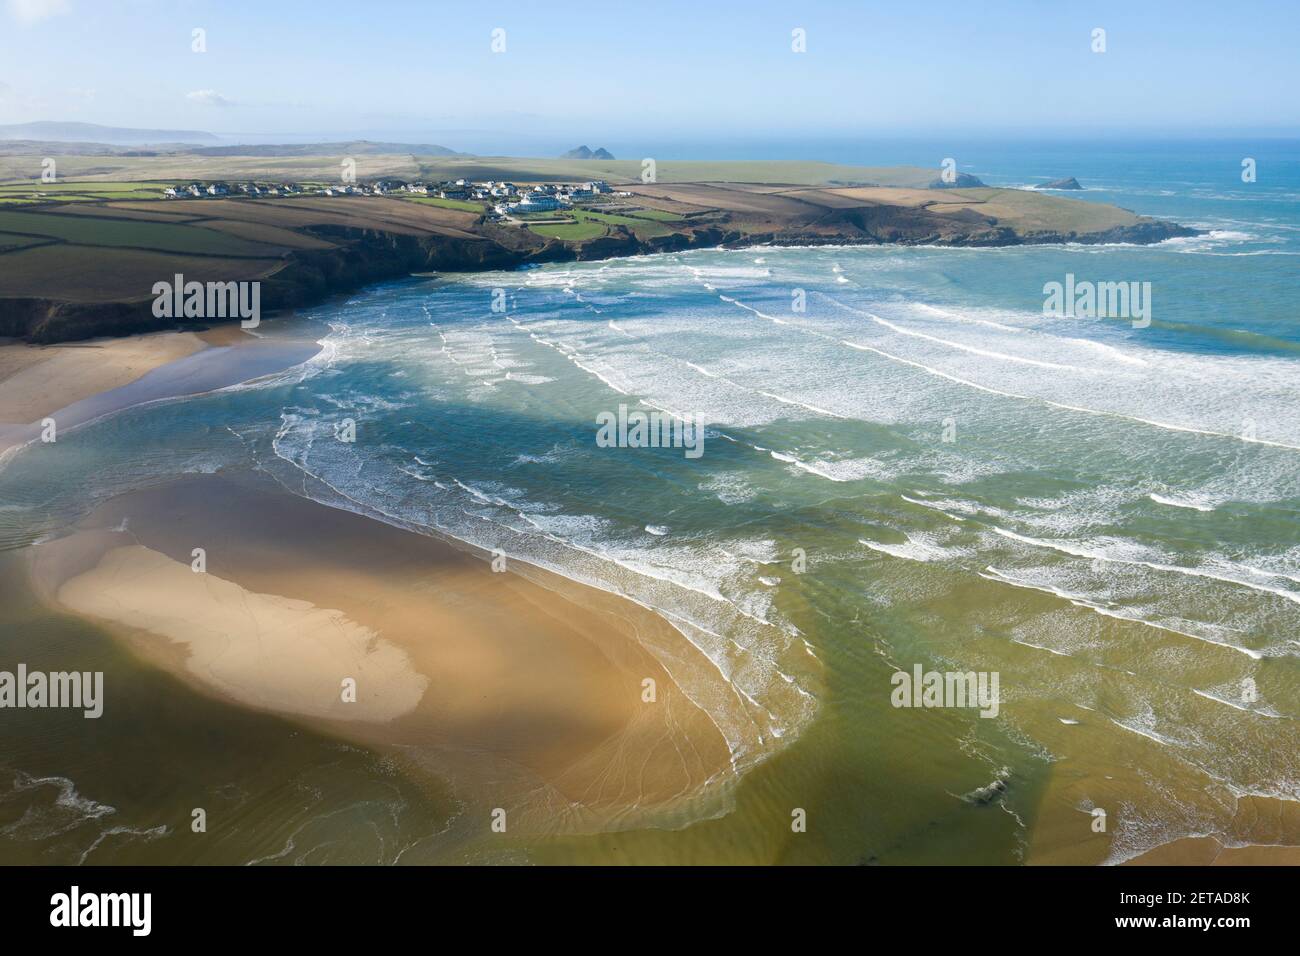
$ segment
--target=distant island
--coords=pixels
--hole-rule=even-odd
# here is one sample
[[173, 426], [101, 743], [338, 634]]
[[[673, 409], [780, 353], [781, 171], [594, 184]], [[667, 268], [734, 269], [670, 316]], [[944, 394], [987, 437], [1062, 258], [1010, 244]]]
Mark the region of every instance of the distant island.
[[587, 145], [581, 145], [564, 153], [558, 158], [565, 159], [590, 160], [614, 160], [615, 156], [603, 147], [593, 151]]
[[1066, 177], [1068, 178], [1057, 179], [1047, 183], [1035, 186], [1036, 189], [1049, 190], [1080, 190], [1083, 188], [1075, 177]]
[[646, 183], [641, 161], [592, 158], [541, 159], [467, 156], [438, 146], [423, 154], [397, 144], [350, 142], [301, 146], [190, 147], [149, 150], [58, 152], [58, 179], [42, 183], [40, 153], [0, 146], [0, 335], [50, 342], [177, 327], [150, 312], [152, 284], [178, 273], [202, 282], [259, 281], [264, 310], [299, 307], [367, 284], [417, 273], [477, 271], [713, 247], [855, 244], [994, 246], [1053, 243], [1156, 242], [1196, 231], [1118, 208], [1019, 189], [990, 188], [966, 173], [949, 183], [935, 168], [846, 166], [796, 161], [664, 161]]

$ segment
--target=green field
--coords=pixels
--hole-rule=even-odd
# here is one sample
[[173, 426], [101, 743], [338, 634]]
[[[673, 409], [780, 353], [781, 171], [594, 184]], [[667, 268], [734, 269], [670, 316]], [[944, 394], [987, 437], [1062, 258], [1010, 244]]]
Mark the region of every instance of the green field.
[[598, 222], [613, 225], [626, 225], [630, 226], [640, 224], [640, 220], [624, 215], [595, 212], [579, 208], [572, 209], [572, 214], [576, 220]]
[[75, 182], [60, 178], [60, 182], [10, 182], [0, 187], [0, 195], [42, 193], [56, 194], [63, 193], [72, 193], [116, 196], [125, 193], [140, 193], [140, 191], [150, 191], [154, 195], [161, 195], [163, 190], [173, 184], [168, 182], [137, 182], [115, 181], [111, 179], [85, 179]]
[[469, 201], [443, 199], [436, 197], [430, 197], [412, 196], [404, 194], [400, 198], [423, 204], [477, 213], [482, 213], [485, 208], [483, 204]]
[[567, 224], [538, 224], [527, 227], [532, 231], [542, 236], [569, 241], [583, 241], [597, 238], [605, 234], [606, 227], [597, 222], [574, 222]]
[[188, 279], [202, 282], [252, 280], [266, 276], [284, 264], [282, 259], [233, 259], [214, 256], [175, 255], [134, 249], [105, 247], [86, 249], [59, 242], [4, 252], [0, 257], [0, 303], [7, 297], [34, 297], [76, 302], [134, 301], [147, 298], [154, 283], [181, 273]]
[[675, 222], [683, 220], [684, 217], [680, 214], [664, 210], [645, 208], [639, 208], [634, 211], [625, 214], [636, 219], [647, 219], [665, 222]]
[[0, 203], [6, 204], [40, 202], [83, 202], [101, 200], [135, 200], [162, 199], [162, 190], [169, 184], [157, 182], [89, 181], [62, 181], [54, 183], [28, 182], [0, 185]]
[[108, 200], [154, 200], [160, 198], [157, 194], [151, 191], [134, 191], [130, 192], [116, 192], [112, 194], [80, 193], [63, 192], [56, 194], [46, 195], [24, 196], [17, 194], [0, 195], [0, 203], [15, 204], [38, 204], [88, 202], [102, 202]]
[[[669, 221], [678, 221], [683, 218], [675, 213], [653, 210], [637, 209], [626, 214], [617, 214], [591, 211], [580, 207], [553, 212], [532, 214], [537, 217], [544, 217], [547, 222], [528, 225], [530, 230], [540, 235], [567, 241], [585, 241], [607, 234], [609, 226], [623, 226], [630, 230], [637, 238], [642, 240], [670, 234], [674, 231], [663, 223]], [[549, 220], [564, 218], [572, 221], [567, 223], [556, 223]], [[524, 216], [520, 218], [526, 221], [530, 217]]]
[[[651, 217], [642, 217], [641, 213], [648, 210], [637, 210], [633, 213], [621, 215], [594, 212], [582, 209], [576, 209], [572, 212], [577, 220], [612, 225], [621, 225], [627, 227], [641, 240], [669, 234], [674, 231]], [[681, 217], [672, 213], [664, 213], [679, 221]]]
[[160, 195], [162, 190], [172, 184], [167, 182], [135, 181], [99, 181], [95, 180], [75, 181], [62, 180], [52, 183], [33, 181], [0, 185], [0, 194], [16, 193], [21, 194], [29, 194], [33, 192], [48, 193], [58, 193], [101, 194], [114, 195], [126, 192], [149, 190]]
[[276, 249], [225, 234], [192, 226], [134, 220], [122, 220], [46, 214], [12, 210], [0, 210], [0, 231], [48, 237], [85, 245], [158, 249], [171, 253], [246, 256], [274, 256]]
[[0, 251], [4, 251], [22, 248], [42, 242], [39, 238], [28, 236], [0, 233]]

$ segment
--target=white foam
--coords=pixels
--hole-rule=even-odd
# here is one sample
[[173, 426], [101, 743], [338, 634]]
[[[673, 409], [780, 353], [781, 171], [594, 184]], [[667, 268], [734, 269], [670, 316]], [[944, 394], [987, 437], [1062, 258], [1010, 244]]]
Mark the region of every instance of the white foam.
[[1152, 501], [1170, 506], [1204, 512], [1212, 512], [1216, 509], [1213, 506], [1207, 505], [1190, 500], [1173, 498], [1160, 495], [1156, 493], [1149, 493], [1148, 496]]
[[1143, 567], [1158, 571], [1214, 580], [1276, 595], [1294, 603], [1300, 604], [1300, 595], [1284, 588], [1274, 587], [1233, 574], [1220, 573], [1199, 567], [1195, 568], [1142, 560], [1124, 558], [1069, 543], [1037, 539], [994, 526], [991, 530], [1000, 535], [1036, 547], [1046, 548], [1070, 555], [1096, 561]]
[[906, 541], [902, 544], [894, 544], [875, 542], [864, 539], [859, 539], [859, 543], [874, 551], [898, 558], [925, 563], [938, 560], [949, 555], [946, 551], [914, 536], [905, 532]]

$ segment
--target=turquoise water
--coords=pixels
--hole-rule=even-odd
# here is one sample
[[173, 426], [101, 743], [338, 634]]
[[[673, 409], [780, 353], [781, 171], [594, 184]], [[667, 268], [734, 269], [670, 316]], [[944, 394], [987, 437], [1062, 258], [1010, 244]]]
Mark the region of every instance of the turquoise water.
[[[720, 726], [743, 776], [730, 815], [682, 830], [550, 839], [524, 848], [535, 860], [1017, 862], [1062, 847], [1116, 862], [1180, 835], [1231, 831], [1241, 795], [1300, 798], [1300, 312], [1300, 151], [1294, 143], [1153, 145], [1061, 153], [1053, 147], [959, 156], [960, 168], [1004, 186], [1075, 174], [1087, 188], [1076, 196], [1203, 228], [1205, 235], [1158, 244], [980, 249], [830, 247], [717, 250], [390, 283], [307, 311], [291, 327], [318, 329], [325, 348], [306, 365], [240, 388], [129, 411], [61, 437], [58, 457], [17, 456], [0, 475], [9, 539], [18, 545], [84, 512], [95, 499], [177, 474], [253, 464], [301, 495], [537, 564], [660, 610], [725, 674], [736, 693], [715, 699], [689, 674], [676, 675]], [[962, 709], [910, 710], [890, 706], [891, 672], [925, 668], [999, 672], [1003, 705], [996, 720]], [[1070, 274], [1081, 280], [1151, 282], [1152, 323], [1045, 317], [1042, 286]], [[623, 406], [705, 418], [709, 425], [699, 459], [672, 448], [598, 448], [595, 417]], [[1004, 798], [982, 807], [962, 797], [1002, 775], [1011, 782]], [[1100, 849], [1088, 826], [1092, 807], [1107, 807], [1113, 823]], [[791, 840], [790, 807], [806, 808], [813, 827]], [[1240, 181], [1242, 157], [1258, 159], [1258, 182]], [[354, 444], [336, 440], [345, 419], [357, 423]], [[920, 162], [906, 154], [872, 162]]]

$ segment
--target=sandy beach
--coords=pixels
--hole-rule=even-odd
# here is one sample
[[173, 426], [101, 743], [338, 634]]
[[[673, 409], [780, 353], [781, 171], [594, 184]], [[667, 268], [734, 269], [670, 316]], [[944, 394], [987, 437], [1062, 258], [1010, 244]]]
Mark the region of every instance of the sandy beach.
[[234, 324], [197, 332], [164, 332], [52, 346], [35, 346], [13, 341], [0, 346], [0, 461], [6, 452], [41, 436], [44, 421], [53, 420], [59, 432], [137, 404], [222, 388], [298, 364], [319, 351], [319, 345], [310, 339], [272, 340], [250, 335]]
[[0, 340], [0, 424], [27, 424], [67, 406], [129, 384], [163, 366], [208, 348], [223, 348], [256, 342], [255, 338], [233, 324], [195, 332], [163, 332], [43, 346]]
[[0, 345], [0, 424], [28, 424], [68, 405], [130, 383], [156, 368], [204, 349], [210, 344], [200, 336], [207, 333], [163, 332], [144, 335], [44, 346], [12, 342]]
[[[506, 809], [512, 825], [542, 831], [600, 828], [653, 815], [672, 820], [675, 805], [700, 800], [705, 784], [728, 774], [729, 750], [706, 714], [684, 697], [642, 640], [674, 644], [673, 630], [656, 615], [620, 599], [559, 580], [549, 589], [429, 538], [295, 497], [258, 475], [196, 477], [114, 499], [97, 510], [77, 532], [34, 549], [33, 574], [39, 588], [56, 605], [106, 624], [146, 662], [177, 675], [198, 690], [259, 710], [282, 714], [358, 743], [393, 750], [437, 776], [449, 775], [462, 798]], [[205, 550], [206, 572], [192, 571], [194, 548]], [[654, 701], [644, 700], [645, 680], [654, 680]], [[344, 699], [347, 681], [355, 681], [355, 700]], [[689, 657], [692, 648], [677, 638], [678, 652]]]

